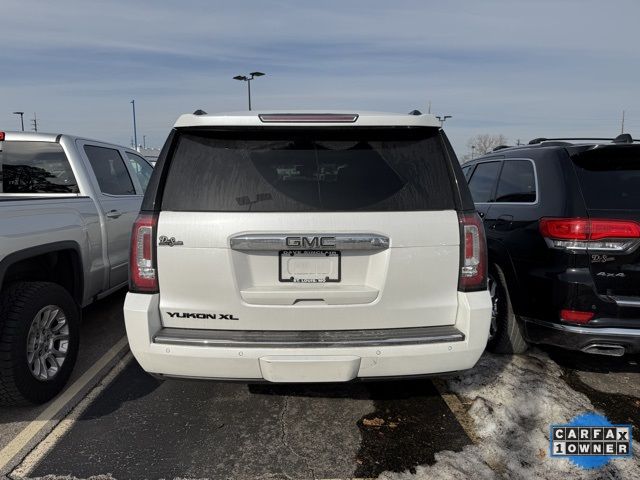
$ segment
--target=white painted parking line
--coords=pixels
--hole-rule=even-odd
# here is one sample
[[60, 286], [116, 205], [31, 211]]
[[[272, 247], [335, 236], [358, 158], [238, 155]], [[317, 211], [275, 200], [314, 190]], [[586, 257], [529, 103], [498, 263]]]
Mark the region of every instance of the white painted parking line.
[[35, 449], [31, 451], [23, 461], [10, 475], [15, 478], [24, 478], [28, 477], [30, 473], [55, 445], [59, 439], [63, 437], [73, 426], [78, 419], [82, 414], [91, 404], [127, 366], [134, 356], [129, 351], [111, 370], [73, 409], [67, 417], [60, 421], [46, 437], [39, 443]]
[[480, 441], [475, 430], [475, 425], [473, 420], [469, 415], [466, 409], [456, 394], [449, 392], [443, 379], [437, 378], [432, 380], [432, 382], [440, 395], [445, 402], [452, 413], [471, 441], [476, 444]]
[[0, 471], [3, 471], [16, 456], [48, 425], [53, 421], [60, 412], [64, 410], [75, 397], [107, 366], [122, 353], [124, 349], [128, 348], [128, 343], [125, 335], [93, 365], [58, 397], [34, 420], [28, 425], [10, 442], [0, 451]]

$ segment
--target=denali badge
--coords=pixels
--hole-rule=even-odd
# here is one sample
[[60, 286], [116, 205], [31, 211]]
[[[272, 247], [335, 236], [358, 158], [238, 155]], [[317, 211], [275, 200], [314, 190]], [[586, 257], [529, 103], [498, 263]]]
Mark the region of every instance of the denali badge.
[[335, 237], [331, 236], [322, 237], [320, 236], [314, 236], [310, 237], [304, 236], [295, 236], [291, 237], [286, 237], [286, 245], [289, 247], [314, 248], [319, 248], [336, 247], [336, 241]]
[[175, 245], [183, 245], [183, 242], [175, 239], [175, 237], [160, 236], [158, 240], [158, 245], [161, 246], [167, 246], [172, 247]]
[[197, 313], [175, 312], [166, 312], [172, 318], [189, 318], [202, 319], [225, 320], [240, 320], [232, 314], [219, 314]]

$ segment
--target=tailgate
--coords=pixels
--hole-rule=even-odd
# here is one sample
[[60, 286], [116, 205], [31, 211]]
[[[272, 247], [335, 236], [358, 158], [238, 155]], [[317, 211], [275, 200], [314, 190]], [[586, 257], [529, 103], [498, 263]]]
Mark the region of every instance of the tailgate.
[[597, 242], [600, 248], [592, 248], [589, 252], [590, 266], [598, 294], [618, 299], [622, 303], [636, 303], [640, 305], [640, 145], [608, 145], [594, 148], [573, 156], [573, 161], [587, 209], [588, 215], [592, 222], [596, 220], [607, 229], [614, 229], [601, 242]]

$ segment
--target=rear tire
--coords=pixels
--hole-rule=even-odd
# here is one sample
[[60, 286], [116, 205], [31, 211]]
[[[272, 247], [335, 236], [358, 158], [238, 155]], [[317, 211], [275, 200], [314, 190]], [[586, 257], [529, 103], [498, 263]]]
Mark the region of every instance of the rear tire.
[[489, 272], [489, 288], [492, 299], [492, 327], [488, 344], [487, 349], [495, 353], [510, 354], [517, 354], [524, 353], [528, 348], [528, 344], [525, 339], [522, 330], [522, 324], [514, 313], [507, 286], [506, 280], [504, 275], [500, 268], [496, 265], [492, 265]]
[[71, 295], [60, 285], [47, 282], [19, 282], [8, 287], [0, 297], [0, 405], [23, 405], [44, 403], [56, 396], [64, 387], [70, 376], [77, 358], [79, 343], [79, 309]]

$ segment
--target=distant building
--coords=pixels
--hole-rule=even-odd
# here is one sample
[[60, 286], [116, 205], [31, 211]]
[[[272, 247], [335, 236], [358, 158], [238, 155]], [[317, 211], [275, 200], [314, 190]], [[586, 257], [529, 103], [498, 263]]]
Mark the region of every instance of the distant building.
[[158, 158], [160, 153], [160, 149], [154, 148], [144, 148], [140, 145], [136, 150], [146, 159], [153, 165], [155, 166], [155, 164]]

